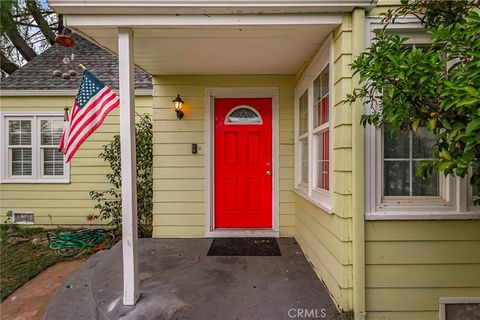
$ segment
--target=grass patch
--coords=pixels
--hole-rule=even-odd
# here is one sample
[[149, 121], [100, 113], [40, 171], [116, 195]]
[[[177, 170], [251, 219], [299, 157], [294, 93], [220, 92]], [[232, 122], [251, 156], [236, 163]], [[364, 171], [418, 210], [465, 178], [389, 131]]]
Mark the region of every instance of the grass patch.
[[[0, 235], [1, 241], [0, 248], [1, 252], [0, 261], [0, 301], [4, 300], [19, 287], [42, 271], [54, 264], [62, 260], [62, 258], [51, 251], [46, 240], [46, 231], [40, 228], [13, 228], [9, 226], [2, 225]], [[35, 239], [39, 239], [36, 244], [31, 242]]]
[[[48, 230], [41, 228], [23, 228], [12, 225], [0, 225], [0, 301], [5, 300], [8, 296], [25, 283], [50, 266], [62, 261], [83, 258], [91, 254], [95, 253], [95, 249], [90, 248], [83, 251], [74, 257], [68, 258], [63, 257], [52, 251], [49, 247], [47, 236], [47, 232], [52, 232], [57, 233], [71, 230], [60, 228], [53, 230]], [[102, 246], [109, 247], [113, 245], [116, 241], [111, 238], [106, 238]]]

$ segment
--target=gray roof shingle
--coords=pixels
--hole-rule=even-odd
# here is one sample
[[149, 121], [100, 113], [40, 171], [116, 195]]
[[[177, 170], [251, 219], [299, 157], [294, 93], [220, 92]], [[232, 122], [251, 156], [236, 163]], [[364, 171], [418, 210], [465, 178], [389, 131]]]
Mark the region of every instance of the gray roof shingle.
[[[82, 64], [106, 85], [113, 89], [118, 89], [118, 57], [79, 35], [73, 33], [72, 36], [75, 41], [74, 51], [75, 57], [73, 64], [79, 75], [68, 80], [53, 76], [52, 71], [57, 68], [57, 49], [60, 62], [63, 57], [63, 47], [53, 46], [49, 48], [9, 76], [5, 78], [1, 79], [0, 90], [78, 90], [82, 78], [80, 69], [77, 64]], [[147, 73], [138, 68], [135, 68], [135, 83], [136, 89], [152, 89], [152, 83], [151, 76]], [[63, 67], [58, 69], [63, 71]]]

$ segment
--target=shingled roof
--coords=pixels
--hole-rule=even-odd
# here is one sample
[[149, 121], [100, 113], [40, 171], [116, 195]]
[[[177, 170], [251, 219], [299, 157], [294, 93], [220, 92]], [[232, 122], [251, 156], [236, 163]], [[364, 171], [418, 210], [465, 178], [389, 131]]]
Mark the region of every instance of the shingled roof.
[[[56, 45], [49, 48], [9, 76], [1, 80], [0, 86], [0, 90], [78, 90], [82, 76], [77, 64], [82, 64], [106, 85], [113, 89], [118, 89], [118, 57], [109, 52], [88, 40], [87, 40], [76, 34], [71, 34], [75, 41], [75, 45], [74, 49], [75, 59], [74, 64], [79, 75], [68, 80], [53, 76], [52, 71], [57, 68], [57, 48], [60, 55], [63, 53], [63, 48], [58, 48]], [[135, 72], [135, 85], [136, 89], [152, 89], [152, 83], [151, 76], [147, 73], [136, 67]]]

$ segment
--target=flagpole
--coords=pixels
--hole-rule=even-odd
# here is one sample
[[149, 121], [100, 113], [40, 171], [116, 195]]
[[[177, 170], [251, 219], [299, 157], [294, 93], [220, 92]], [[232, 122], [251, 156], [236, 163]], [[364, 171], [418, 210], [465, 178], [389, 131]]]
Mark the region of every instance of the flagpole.
[[86, 68], [83, 64], [79, 64], [79, 66], [82, 70], [86, 70]]

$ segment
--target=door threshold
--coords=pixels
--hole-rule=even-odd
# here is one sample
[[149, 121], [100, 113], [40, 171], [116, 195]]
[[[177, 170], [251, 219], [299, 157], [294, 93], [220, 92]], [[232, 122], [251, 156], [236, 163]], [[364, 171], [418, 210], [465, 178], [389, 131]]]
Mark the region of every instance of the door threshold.
[[231, 228], [218, 228], [212, 231], [207, 231], [205, 237], [209, 238], [222, 237], [272, 237], [279, 238], [279, 231], [275, 231], [271, 229], [253, 229]]

